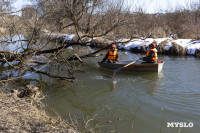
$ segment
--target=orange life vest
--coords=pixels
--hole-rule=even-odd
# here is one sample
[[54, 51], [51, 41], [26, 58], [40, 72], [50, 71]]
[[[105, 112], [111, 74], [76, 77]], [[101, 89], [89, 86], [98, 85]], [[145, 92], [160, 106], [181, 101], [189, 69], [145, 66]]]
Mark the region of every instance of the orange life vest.
[[109, 52], [108, 59], [115, 61], [116, 61], [117, 50], [116, 47], [113, 51], [113, 49], [108, 49]]
[[147, 58], [149, 55], [150, 51], [153, 51], [154, 52], [154, 56], [150, 62], [155, 62], [158, 58], [157, 53], [157, 49], [155, 48], [151, 49], [147, 52]]

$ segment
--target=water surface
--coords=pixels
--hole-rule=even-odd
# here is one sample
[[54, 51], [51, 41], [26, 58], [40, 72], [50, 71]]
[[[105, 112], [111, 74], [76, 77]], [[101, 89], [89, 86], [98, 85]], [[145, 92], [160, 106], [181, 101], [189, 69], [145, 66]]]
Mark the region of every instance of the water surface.
[[[179, 132], [184, 133], [198, 133], [200, 129], [200, 123], [199, 119], [200, 113], [200, 81], [199, 83], [200, 75], [200, 60], [190, 56], [185, 57], [161, 56], [158, 57], [165, 62], [163, 70], [161, 73], [143, 72], [138, 73], [136, 72], [120, 72], [113, 78], [106, 77], [105, 75], [113, 76], [113, 71], [108, 69], [99, 67], [96, 62], [101, 60], [103, 57], [84, 59], [84, 63], [79, 65], [82, 70], [87, 71], [84, 73], [79, 73], [75, 75], [77, 79], [75, 83], [72, 83], [54, 80], [49, 80], [47, 85], [44, 86], [45, 93], [47, 96], [46, 101], [47, 105], [58, 113], [62, 118], [68, 118], [69, 114], [91, 118], [95, 115], [101, 127], [100, 129], [104, 132], [108, 132], [110, 131], [120, 133], [136, 132], [137, 133], [175, 133]], [[167, 122], [193, 122], [194, 127], [190, 128], [177, 128], [167, 127]], [[124, 60], [135, 60], [145, 55], [122, 52], [120, 54], [120, 58]]]
[[[102, 132], [108, 132], [127, 133], [131, 132], [138, 133], [179, 133], [177, 132], [186, 133], [199, 133], [200, 129], [200, 81], [199, 83], [200, 75], [200, 60], [195, 58], [192, 56], [175, 57], [171, 56], [163, 56], [159, 55], [159, 59], [165, 61], [164, 67], [162, 73], [146, 72], [120, 72], [113, 78], [108, 78], [107, 76], [113, 76], [113, 71], [98, 66], [97, 61], [101, 61], [103, 57], [83, 59], [84, 63], [80, 64], [75, 61], [74, 63], [78, 68], [86, 72], [75, 73], [77, 74], [73, 75], [77, 78], [76, 82], [59, 81], [42, 75], [34, 74], [34, 75], [27, 71], [27, 76], [23, 77], [23, 81], [30, 78], [32, 83], [37, 83], [43, 90], [46, 97], [44, 101], [47, 105], [49, 110], [55, 111], [64, 119], [69, 118], [69, 114], [78, 118], [83, 117], [87, 119], [95, 117], [96, 119], [95, 123], [99, 125]], [[121, 60], [136, 60], [145, 55], [139, 54], [135, 54], [127, 52], [120, 52], [119, 54]], [[191, 128], [167, 127], [167, 122], [192, 122], [195, 126]], [[67, 74], [62, 69], [56, 68], [54, 64], [51, 64], [49, 71], [54, 72], [54, 74], [59, 74], [64, 77]], [[2, 44], [1, 50], [8, 48], [7, 50], [13, 51], [12, 47]], [[14, 50], [20, 53], [21, 47], [16, 46]], [[85, 49], [79, 49], [79, 54], [84, 53]], [[74, 50], [68, 50], [68, 54], [73, 54]]]

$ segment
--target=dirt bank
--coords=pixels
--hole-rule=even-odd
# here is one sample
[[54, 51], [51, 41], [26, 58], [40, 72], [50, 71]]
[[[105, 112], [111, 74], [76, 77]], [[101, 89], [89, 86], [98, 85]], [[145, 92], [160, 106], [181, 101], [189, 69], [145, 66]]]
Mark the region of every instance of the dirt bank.
[[[59, 118], [54, 118], [47, 115], [43, 109], [40, 109], [41, 103], [35, 103], [37, 99], [33, 100], [33, 95], [27, 95], [26, 97], [27, 90], [25, 94], [22, 99], [18, 97], [20, 93], [15, 90], [11, 93], [6, 92], [0, 88], [0, 133], [28, 133], [32, 132], [37, 133], [70, 133], [79, 132], [77, 131], [62, 120]], [[32, 96], [32, 98], [31, 98], [27, 96]]]

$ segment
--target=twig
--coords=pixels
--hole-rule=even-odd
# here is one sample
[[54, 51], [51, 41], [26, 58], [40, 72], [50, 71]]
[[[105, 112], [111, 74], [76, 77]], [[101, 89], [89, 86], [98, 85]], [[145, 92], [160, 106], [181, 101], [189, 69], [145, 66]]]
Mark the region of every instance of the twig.
[[12, 66], [5, 57], [3, 58], [12, 68], [13, 64]]
[[76, 54], [74, 52], [74, 54], [78, 60], [82, 63], [83, 63], [83, 62], [80, 57]]

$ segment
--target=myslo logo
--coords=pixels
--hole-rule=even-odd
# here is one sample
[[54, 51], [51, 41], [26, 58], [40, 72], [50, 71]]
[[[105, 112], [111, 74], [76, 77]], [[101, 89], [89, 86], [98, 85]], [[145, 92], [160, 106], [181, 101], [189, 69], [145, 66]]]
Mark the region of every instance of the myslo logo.
[[167, 122], [167, 127], [192, 127], [195, 125], [191, 122], [187, 123], [188, 122]]

